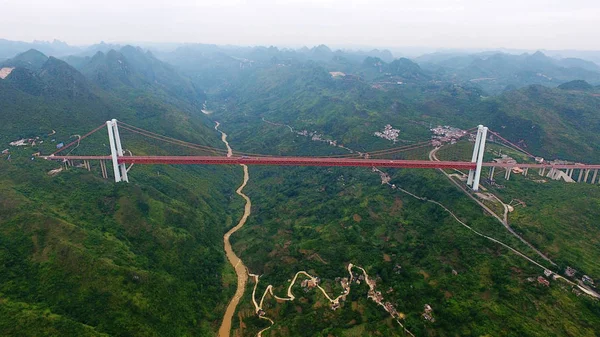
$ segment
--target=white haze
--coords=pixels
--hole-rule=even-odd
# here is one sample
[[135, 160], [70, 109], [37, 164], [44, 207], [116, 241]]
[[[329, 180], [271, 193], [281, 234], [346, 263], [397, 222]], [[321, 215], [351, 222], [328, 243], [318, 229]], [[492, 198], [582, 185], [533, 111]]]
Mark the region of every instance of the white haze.
[[77, 1], [55, 0], [0, 0], [2, 15], [0, 22], [0, 38], [30, 41], [60, 39], [72, 44], [91, 44], [99, 41], [192, 42], [245, 45], [311, 46], [324, 43], [333, 46], [372, 46], [391, 47], [414, 46], [444, 48], [578, 49], [583, 50], [600, 50], [600, 0], [431, 0], [407, 1], [363, 0], [253, 1], [231, 0], [174, 0], [161, 2], [149, 0], [81, 0]]

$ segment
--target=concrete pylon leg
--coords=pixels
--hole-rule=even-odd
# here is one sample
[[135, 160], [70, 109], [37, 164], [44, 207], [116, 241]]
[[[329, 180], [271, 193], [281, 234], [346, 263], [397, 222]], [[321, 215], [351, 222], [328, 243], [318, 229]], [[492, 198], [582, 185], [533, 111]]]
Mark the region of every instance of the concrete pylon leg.
[[485, 151], [485, 144], [487, 136], [488, 129], [487, 127], [483, 127], [481, 135], [478, 157], [477, 158], [477, 162], [476, 169], [473, 182], [473, 186], [472, 188], [474, 192], [478, 191], [481, 174], [483, 159]]
[[528, 175], [528, 169], [530, 168], [525, 168], [524, 171], [523, 175], [526, 176]]
[[111, 152], [111, 156], [113, 167], [115, 182], [120, 182], [121, 178], [117, 155], [117, 151], [115, 143], [114, 134], [113, 130], [114, 130], [112, 121], [106, 121], [109, 138], [109, 143]]
[[574, 169], [571, 168], [571, 169], [566, 170], [569, 172], [567, 173], [571, 179], [573, 174]]
[[585, 171], [584, 179], [584, 183], [587, 183], [588, 179], [588, 178], [590, 171], [591, 170], [587, 169]]
[[598, 171], [598, 169], [596, 169], [595, 168], [594, 173], [592, 177], [591, 184], [594, 184], [595, 183]]
[[[118, 128], [117, 121], [118, 120], [114, 119], [112, 121], [114, 137], [115, 137], [115, 143], [118, 157], [122, 157], [123, 155], [123, 151]], [[123, 181], [128, 182], [128, 178], [126, 166], [123, 162], [123, 164], [119, 164], [119, 166], [122, 178]]]
[[583, 171], [585, 170], [581, 169], [579, 170], [579, 174], [577, 182], [579, 183], [582, 181], [583, 175]]
[[493, 165], [490, 169], [490, 173], [489, 178], [491, 180], [493, 180], [494, 176], [495, 167]]
[[[480, 145], [481, 141], [481, 138], [483, 127], [482, 125], [479, 125], [477, 134], [474, 146], [474, 150], [472, 155], [472, 159], [471, 161], [472, 163], [476, 163]], [[467, 181], [467, 185], [472, 186], [475, 173], [475, 171], [473, 170], [469, 170], [468, 178]]]

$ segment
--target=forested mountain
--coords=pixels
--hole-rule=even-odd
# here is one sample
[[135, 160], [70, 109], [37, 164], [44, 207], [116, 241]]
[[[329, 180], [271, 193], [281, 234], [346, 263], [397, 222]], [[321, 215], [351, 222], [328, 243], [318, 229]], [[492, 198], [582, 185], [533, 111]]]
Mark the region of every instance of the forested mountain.
[[[537, 153], [541, 153], [549, 159], [561, 158], [586, 162], [595, 162], [599, 160], [598, 156], [600, 140], [599, 136], [600, 126], [600, 91], [583, 90], [579, 87], [575, 88], [571, 85], [557, 89], [553, 89], [538, 85], [533, 85], [522, 89], [505, 93], [494, 100], [488, 101], [491, 105], [487, 107], [493, 112], [489, 122], [492, 127], [515, 140], [521, 141], [529, 148]], [[560, 89], [574, 88], [568, 92]]]
[[[232, 193], [237, 175], [227, 169], [218, 171], [208, 168], [141, 167], [132, 177], [137, 183], [129, 185], [117, 185], [101, 178], [96, 162], [91, 173], [76, 167], [51, 177], [47, 172], [61, 167], [60, 163], [48, 162], [31, 156], [34, 152], [51, 153], [59, 142], [71, 142], [75, 134], [83, 134], [112, 117], [165, 134], [203, 144], [215, 144], [217, 140], [211, 122], [193, 108], [188, 99], [162, 92], [169, 100], [161, 101], [157, 88], [181, 85], [176, 74], [164, 74], [169, 68], [152, 62], [131, 68], [150, 77], [155, 66], [164, 71], [155, 76], [156, 88], [137, 72], [131, 72], [136, 92], [124, 90], [127, 77], [119, 77], [122, 73], [110, 71], [110, 63], [96, 69], [95, 75], [124, 81], [101, 82], [93, 76], [87, 77], [63, 61], [33, 51], [14, 59], [21, 60], [33, 53], [44, 64], [13, 63], [16, 67], [0, 84], [0, 141], [5, 144], [21, 137], [36, 139], [25, 147], [9, 147], [10, 153], [1, 155], [0, 167], [0, 330], [4, 336], [42, 335], [57, 336], [131, 336], [210, 335], [215, 330], [229, 295], [221, 282], [225, 259], [220, 246], [222, 231], [231, 220], [226, 196]], [[86, 139], [85, 151], [107, 152], [105, 131], [99, 137]], [[138, 152], [158, 149], [138, 146], [129, 138], [129, 147]], [[159, 83], [165, 78], [176, 80], [163, 84]]]
[[[430, 56], [429, 65], [404, 58], [395, 59], [386, 51], [357, 52], [333, 50], [324, 45], [296, 50], [271, 47], [244, 47], [189, 44], [171, 51], [151, 52], [135, 46], [97, 45], [93, 53], [59, 59], [31, 49], [1, 64], [12, 71], [0, 83], [0, 140], [9, 151], [0, 157], [0, 330], [4, 335], [159, 336], [215, 336], [237, 282], [223, 252], [223, 234], [240, 220], [244, 201], [234, 192], [243, 180], [239, 166], [132, 166], [129, 185], [102, 179], [95, 162], [91, 170], [75, 167], [49, 175], [62, 164], [43, 160], [33, 154], [46, 154], [112, 118], [185, 141], [224, 148], [214, 122], [228, 134], [228, 141], [235, 151], [274, 155], [352, 155], [430, 140], [432, 126], [447, 125], [467, 129], [483, 123], [539, 157], [587, 162], [600, 162], [600, 92], [593, 79], [594, 65], [578, 60], [556, 61], [543, 55]], [[368, 297], [369, 285], [354, 283], [345, 301], [335, 311], [319, 289], [300, 285], [303, 275], [292, 289], [296, 299], [278, 302], [267, 293], [263, 310], [276, 323], [262, 336], [407, 336], [397, 321], [417, 336], [595, 336], [600, 320], [600, 305], [570, 284], [548, 277], [550, 287], [536, 281], [545, 271], [505, 246], [510, 246], [561, 276], [568, 265], [577, 269], [576, 277], [600, 278], [597, 217], [600, 192], [597, 185], [560, 183], [534, 173], [483, 182], [484, 194], [467, 194], [436, 170], [266, 167], [251, 166], [245, 192], [253, 202], [247, 224], [231, 237], [233, 248], [257, 279], [256, 300], [270, 288], [276, 296], [285, 296], [290, 281], [300, 270], [318, 276], [325, 292], [336, 296], [344, 290], [340, 285], [350, 263], [365, 268], [381, 293], [398, 312], [395, 318]], [[270, 323], [258, 317], [251, 297], [255, 278], [250, 278], [234, 318], [232, 334], [251, 337]], [[197, 154], [124, 132], [126, 148], [136, 154]], [[556, 264], [547, 262], [471, 199], [480, 200], [502, 217], [504, 209], [515, 231]], [[105, 130], [83, 142], [72, 154], [107, 153]], [[440, 148], [440, 158], [469, 154], [473, 145], [465, 140]], [[431, 147], [389, 157], [427, 159]], [[518, 153], [490, 142], [486, 161], [499, 151], [520, 158]], [[497, 85], [487, 87], [469, 76], [497, 76]], [[554, 77], [545, 87], [532, 80], [532, 71]], [[393, 141], [375, 135], [388, 126], [398, 134]], [[21, 148], [7, 144], [22, 137], [36, 140]], [[513, 83], [513, 90], [495, 89]], [[505, 203], [494, 203], [492, 194]]]
[[562, 84], [558, 86], [559, 89], [568, 90], [572, 90], [585, 91], [592, 90], [595, 88], [584, 80], [575, 80], [573, 81], [567, 82]]
[[5, 61], [0, 64], [1, 67], [15, 67], [24, 68], [32, 70], [39, 70], [44, 64], [47, 61], [48, 57], [39, 51], [34, 49], [31, 49], [22, 53], [21, 53], [10, 59]]
[[102, 88], [117, 88], [127, 95], [131, 95], [131, 91], [140, 90], [147, 90], [165, 100], [178, 99], [186, 102], [197, 109], [201, 106], [205, 99], [204, 92], [193, 85], [190, 80], [180, 75], [169, 65], [155, 58], [152, 53], [143, 51], [140, 47], [125, 46], [118, 51], [111, 49], [105, 53], [99, 51], [92, 57], [79, 58], [71, 57], [66, 60], [79, 69], [87, 78]]
[[[0, 127], [0, 136], [6, 140], [17, 136], [28, 137], [37, 134], [42, 130], [51, 130], [61, 126], [72, 133], [75, 126], [80, 130], [84, 127], [93, 128], [109, 118], [118, 118], [124, 120], [138, 120], [145, 124], [173, 134], [185, 133], [190, 137], [206, 142], [206, 136], [201, 133], [197, 133], [185, 126], [179, 126], [166, 122], [188, 119], [190, 123], [206, 131], [205, 122], [200, 111], [201, 105], [204, 100], [204, 93], [167, 65], [148, 54], [132, 47], [125, 50], [126, 54], [114, 52], [110, 55], [98, 54], [87, 62], [83, 74], [63, 61], [52, 57], [48, 58], [36, 51], [29, 51], [6, 62], [17, 66], [0, 84], [4, 88], [0, 93], [4, 98], [0, 102], [2, 117], [9, 116]], [[31, 55], [35, 55], [35, 62], [28, 61]], [[10, 116], [17, 111], [21, 112], [16, 116]], [[190, 120], [188, 115], [195, 116]]]
[[[260, 296], [272, 284], [276, 295], [281, 297], [295, 272], [305, 270], [319, 274], [326, 290], [336, 294], [335, 279], [346, 276], [347, 263], [365, 263], [381, 283], [385, 298], [398, 305], [413, 333], [419, 336], [467, 335], [532, 336], [559, 335], [593, 335], [591, 327], [598, 319], [598, 305], [570, 293], [538, 288], [528, 281], [536, 272], [507, 254], [500, 252], [454, 227], [455, 221], [439, 209], [400, 193], [384, 191], [377, 174], [358, 170], [252, 168], [250, 191], [254, 210], [248, 224], [234, 238], [234, 249], [242, 255], [250, 273], [261, 274], [257, 292]], [[374, 70], [371, 76], [343, 76], [333, 73], [331, 63], [310, 62], [275, 65], [257, 61], [250, 67], [236, 71], [237, 80], [215, 88], [208, 96], [208, 105], [228, 129], [230, 142], [247, 152], [286, 155], [341, 155], [349, 152], [318, 140], [335, 141], [347, 148], [366, 152], [394, 145], [372, 135], [389, 123], [400, 132], [400, 141], [416, 142], [430, 137], [429, 125], [453, 125], [466, 129], [482, 122], [538, 156], [596, 162], [598, 149], [596, 126], [599, 103], [597, 93], [529, 86], [490, 98], [476, 85], [420, 79], [415, 74], [425, 77], [426, 72], [408, 62], [392, 63], [401, 70], [394, 75], [384, 73], [395, 70], [382, 60], [368, 59], [360, 66], [347, 61], [348, 68]], [[575, 256], [584, 256], [577, 267], [595, 275], [598, 271], [588, 252], [595, 247], [600, 230], [591, 219], [598, 215], [592, 205], [599, 200], [597, 186], [583, 185], [568, 187], [565, 183], [545, 181], [547, 187], [539, 188], [535, 174], [528, 179], [512, 178], [500, 188], [490, 186], [488, 191], [506, 198], [524, 200], [528, 209], [517, 211], [510, 221], [560, 263], [559, 270], [578, 262]], [[293, 303], [277, 303], [267, 295], [266, 313], [274, 322], [273, 335], [403, 335], [402, 330], [386, 323], [386, 316], [353, 289], [342, 310], [332, 312], [318, 292], [298, 289], [293, 293], [303, 299]], [[460, 211], [460, 216], [479, 230], [517, 245], [494, 219], [480, 216], [482, 212], [437, 173], [387, 169], [393, 185]], [[239, 333], [252, 336], [265, 325], [250, 314], [254, 307], [248, 297], [239, 310]], [[575, 219], [574, 211], [562, 218], [573, 199], [562, 202], [551, 196], [557, 194], [567, 194], [582, 204], [577, 214], [590, 214]], [[422, 316], [425, 303], [439, 309], [435, 324], [427, 323]], [[563, 322], [552, 327], [536, 322], [540, 315]], [[567, 302], [577, 306], [578, 318], [568, 316]], [[386, 79], [402, 74], [407, 82], [402, 84]], [[566, 321], [573, 321], [574, 330], [559, 327]], [[427, 153], [415, 153], [413, 158], [426, 158]], [[546, 232], [541, 220], [536, 220], [536, 214], [548, 224]], [[571, 231], [579, 235], [563, 235]]]
[[[196, 54], [190, 51], [186, 63], [174, 63], [200, 83], [208, 83], [198, 79], [211, 73], [222, 82], [209, 84], [215, 92], [212, 96], [216, 102], [208, 102], [216, 107], [223, 102], [228, 109], [241, 110], [248, 114], [270, 118], [302, 128], [318, 127], [343, 143], [358, 143], [367, 148], [372, 144], [363, 142], [383, 123], [405, 124], [420, 120], [427, 124], [450, 123], [467, 129], [477, 123], [487, 124], [546, 157], [588, 161], [598, 158], [599, 148], [596, 136], [597, 110], [600, 105], [600, 98], [597, 91], [566, 91], [535, 85], [490, 96], [475, 82], [457, 83], [435, 79], [435, 75], [422, 69], [414, 62], [402, 58], [389, 63], [377, 58], [368, 57], [359, 65], [347, 60], [342, 66], [348, 69], [345, 77], [333, 76], [327, 71], [340, 70], [335, 63], [314, 63], [297, 61], [288, 65], [279, 65], [252, 60], [234, 61], [229, 55], [215, 54], [206, 58], [204, 52]], [[203, 66], [193, 67], [190, 61], [195, 59], [200, 54]], [[424, 134], [426, 130], [417, 131], [407, 128], [416, 135]], [[568, 88], [574, 84], [564, 84], [561, 89]], [[370, 123], [365, 133], [363, 123]], [[243, 64], [253, 64], [244, 69]]]

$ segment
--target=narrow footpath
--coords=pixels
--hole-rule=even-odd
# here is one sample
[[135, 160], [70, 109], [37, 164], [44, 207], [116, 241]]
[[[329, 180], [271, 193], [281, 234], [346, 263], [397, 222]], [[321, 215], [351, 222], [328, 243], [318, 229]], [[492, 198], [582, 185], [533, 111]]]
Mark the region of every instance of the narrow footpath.
[[[249, 197], [242, 192], [249, 179], [248, 167], [244, 164], [240, 164], [243, 168], [244, 176], [242, 184], [235, 192], [246, 200], [243, 214], [237, 225], [229, 230], [224, 236], [224, 250], [229, 261], [234, 268], [237, 276], [237, 288], [234, 296], [229, 303], [223, 318], [219, 331], [219, 337], [230, 337], [232, 319], [240, 300], [243, 296], [248, 278], [246, 267], [240, 258], [236, 255], [231, 246], [230, 241], [230, 236], [243, 227], [251, 213], [251, 201]], [[217, 128], [221, 125], [217, 121], [214, 129], [221, 133], [221, 139], [227, 148], [227, 157], [231, 157], [233, 153], [231, 148], [226, 139], [228, 135]]]

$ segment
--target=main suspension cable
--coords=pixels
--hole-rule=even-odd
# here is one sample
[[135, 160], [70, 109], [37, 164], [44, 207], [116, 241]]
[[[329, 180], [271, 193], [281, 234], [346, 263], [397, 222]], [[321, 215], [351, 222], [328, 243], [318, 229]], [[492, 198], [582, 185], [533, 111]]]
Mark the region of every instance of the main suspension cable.
[[103, 128], [107, 126], [106, 125], [105, 123], [101, 125], [93, 130], [82, 136], [76, 140], [62, 147], [50, 155], [51, 156], [53, 156], [62, 151], [63, 151], [84, 139]]
[[121, 129], [127, 130], [131, 132], [135, 133], [151, 138], [164, 142], [189, 148], [213, 153], [222, 155], [227, 153], [226, 150], [210, 147], [200, 145], [183, 141], [178, 140], [167, 137], [162, 137], [159, 135], [148, 133], [130, 128], [127, 126], [121, 126]]

